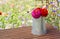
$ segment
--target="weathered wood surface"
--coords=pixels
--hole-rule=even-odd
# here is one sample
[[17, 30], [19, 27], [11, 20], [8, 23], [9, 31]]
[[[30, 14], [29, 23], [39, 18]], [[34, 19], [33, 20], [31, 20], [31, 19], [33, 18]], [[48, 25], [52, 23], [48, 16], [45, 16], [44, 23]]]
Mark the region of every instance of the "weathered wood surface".
[[48, 28], [48, 33], [44, 35], [40, 36], [38, 36], [32, 35], [31, 31], [31, 27], [23, 27], [16, 29], [12, 29], [4, 30], [0, 30], [0, 39], [60, 39], [60, 32], [56, 30], [51, 27], [49, 26], [51, 25], [46, 25], [50, 27], [46, 27]]

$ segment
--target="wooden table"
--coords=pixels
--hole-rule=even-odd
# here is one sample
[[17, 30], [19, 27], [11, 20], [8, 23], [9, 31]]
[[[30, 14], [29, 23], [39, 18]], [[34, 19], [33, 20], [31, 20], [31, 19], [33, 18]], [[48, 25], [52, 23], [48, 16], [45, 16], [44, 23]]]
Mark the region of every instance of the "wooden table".
[[14, 29], [2, 30], [0, 30], [0, 39], [60, 39], [60, 32], [54, 29], [51, 29], [47, 28], [49, 29], [47, 34], [42, 36], [38, 36], [32, 35], [31, 31], [31, 27], [20, 27], [22, 28]]

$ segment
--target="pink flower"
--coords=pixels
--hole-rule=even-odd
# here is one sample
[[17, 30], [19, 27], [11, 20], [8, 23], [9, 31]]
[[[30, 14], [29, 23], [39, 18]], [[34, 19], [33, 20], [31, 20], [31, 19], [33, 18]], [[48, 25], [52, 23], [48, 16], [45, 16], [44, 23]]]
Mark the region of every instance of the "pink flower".
[[33, 10], [32, 13], [32, 17], [37, 19], [38, 18], [41, 16], [41, 11], [40, 13], [41, 8], [37, 8]]

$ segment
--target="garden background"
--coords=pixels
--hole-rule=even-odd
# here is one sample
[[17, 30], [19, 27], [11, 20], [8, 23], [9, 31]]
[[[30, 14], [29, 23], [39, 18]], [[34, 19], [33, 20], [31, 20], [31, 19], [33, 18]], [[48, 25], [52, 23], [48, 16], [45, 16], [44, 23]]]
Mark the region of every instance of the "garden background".
[[60, 26], [60, 6], [59, 5], [60, 1], [58, 0], [0, 0], [0, 29], [5, 29], [16, 28], [26, 26], [31, 26], [32, 25], [32, 21], [31, 12], [35, 7], [41, 7], [46, 5], [47, 10], [48, 8], [49, 14], [46, 18], [45, 21], [46, 19], [46, 23], [48, 23], [54, 26], [59, 28]]

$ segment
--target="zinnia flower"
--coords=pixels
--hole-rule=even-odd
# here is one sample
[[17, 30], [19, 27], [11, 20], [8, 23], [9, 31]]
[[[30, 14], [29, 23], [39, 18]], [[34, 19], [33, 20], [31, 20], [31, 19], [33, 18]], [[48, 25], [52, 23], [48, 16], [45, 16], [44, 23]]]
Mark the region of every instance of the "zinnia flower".
[[32, 17], [37, 19], [38, 18], [41, 16], [41, 8], [37, 8], [33, 10], [32, 13]]
[[48, 10], [46, 8], [42, 8], [41, 11], [41, 16], [46, 17], [48, 14]]

